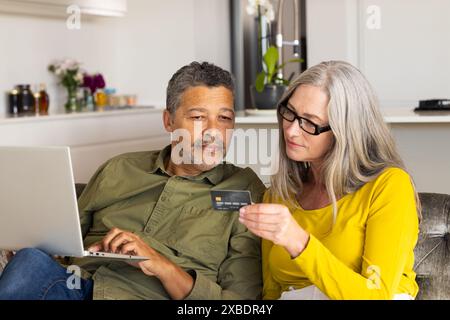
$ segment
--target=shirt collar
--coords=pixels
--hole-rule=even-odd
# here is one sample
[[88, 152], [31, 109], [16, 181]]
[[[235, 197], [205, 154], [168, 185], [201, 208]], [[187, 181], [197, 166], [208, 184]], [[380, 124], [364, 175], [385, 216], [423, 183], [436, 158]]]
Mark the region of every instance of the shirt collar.
[[[182, 177], [189, 180], [198, 181], [205, 179], [214, 185], [216, 185], [223, 180], [224, 172], [224, 163], [222, 163], [210, 170], [202, 173], [196, 176]], [[165, 165], [165, 161], [167, 157], [171, 155], [171, 145], [168, 145], [160, 151], [157, 158], [154, 163], [149, 172], [154, 174], [159, 171], [166, 175], [171, 176], [166, 170]]]
[[170, 156], [171, 150], [171, 145], [168, 145], [160, 151], [154, 163], [153, 163], [149, 172], [151, 173], [155, 173], [159, 170], [163, 173], [167, 175], [169, 175], [168, 174], [165, 169], [165, 158], [166, 160], [167, 156]]

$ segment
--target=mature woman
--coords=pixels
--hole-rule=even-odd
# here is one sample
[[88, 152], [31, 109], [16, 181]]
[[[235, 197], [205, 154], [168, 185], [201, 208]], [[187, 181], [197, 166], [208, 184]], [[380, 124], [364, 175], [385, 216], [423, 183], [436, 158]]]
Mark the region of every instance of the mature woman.
[[420, 204], [412, 181], [405, 169], [388, 128], [384, 122], [371, 86], [359, 70], [345, 62], [331, 61], [321, 63], [303, 72], [292, 84], [278, 106], [278, 119], [280, 131], [280, 163], [278, 172], [272, 177], [272, 186], [265, 196], [264, 203], [241, 208], [240, 219], [253, 233], [263, 238], [262, 250], [264, 287], [263, 299], [412, 299], [417, 295], [418, 289], [413, 269], [414, 259], [413, 251], [417, 241], [420, 215]]

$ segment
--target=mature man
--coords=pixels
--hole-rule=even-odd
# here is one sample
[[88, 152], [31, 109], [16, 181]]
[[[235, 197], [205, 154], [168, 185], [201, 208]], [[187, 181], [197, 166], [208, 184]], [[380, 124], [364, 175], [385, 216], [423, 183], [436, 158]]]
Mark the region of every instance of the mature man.
[[0, 279], [0, 299], [256, 299], [261, 293], [260, 242], [239, 222], [237, 212], [220, 212], [212, 209], [210, 190], [233, 189], [250, 190], [253, 201], [260, 202], [265, 187], [252, 170], [239, 168], [222, 161], [230, 141], [230, 131], [234, 126], [234, 84], [230, 73], [212, 64], [193, 62], [177, 71], [169, 82], [167, 90], [167, 108], [163, 114], [164, 127], [175, 137], [169, 146], [160, 151], [128, 153], [113, 158], [99, 168], [86, 187], [79, 200], [80, 216], [85, 246], [93, 250], [132, 254], [149, 257], [147, 261], [131, 264], [126, 262], [91, 258], [73, 259], [72, 264], [81, 267], [83, 274], [78, 286], [68, 285], [71, 275], [66, 269], [44, 253], [35, 249], [25, 249], [18, 252], [7, 266]]

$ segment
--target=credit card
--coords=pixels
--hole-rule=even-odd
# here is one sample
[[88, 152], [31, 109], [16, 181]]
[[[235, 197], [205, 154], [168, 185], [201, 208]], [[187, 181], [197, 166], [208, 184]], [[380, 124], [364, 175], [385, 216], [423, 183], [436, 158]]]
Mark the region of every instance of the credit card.
[[242, 207], [248, 205], [252, 203], [250, 191], [246, 190], [211, 190], [211, 198], [213, 207], [215, 210], [228, 211], [238, 211]]

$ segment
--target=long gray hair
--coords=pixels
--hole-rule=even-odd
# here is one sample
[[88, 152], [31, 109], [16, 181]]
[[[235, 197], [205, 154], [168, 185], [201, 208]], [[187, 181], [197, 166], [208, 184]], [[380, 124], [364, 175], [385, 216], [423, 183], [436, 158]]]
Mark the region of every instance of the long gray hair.
[[[404, 164], [396, 148], [394, 140], [388, 127], [385, 123], [379, 108], [379, 104], [372, 88], [369, 83], [359, 70], [350, 64], [342, 61], [330, 61], [321, 63], [306, 70], [294, 80], [282, 98], [280, 104], [288, 101], [296, 89], [303, 85], [309, 85], [320, 87], [329, 97], [328, 110], [329, 121], [334, 137], [331, 147], [325, 156], [321, 171], [323, 182], [333, 206], [333, 225], [336, 219], [338, 211], [337, 204], [337, 199], [349, 193], [353, 193], [366, 183], [372, 181], [385, 169], [389, 167], [397, 167], [406, 171]], [[303, 192], [303, 182], [307, 181], [310, 166], [308, 162], [299, 162], [289, 159], [286, 152], [282, 120], [278, 113], [278, 119], [280, 134], [280, 152], [278, 172], [272, 176], [270, 194], [271, 198], [278, 198], [292, 207], [299, 207], [294, 197]], [[417, 213], [421, 217], [419, 199], [415, 190]]]

